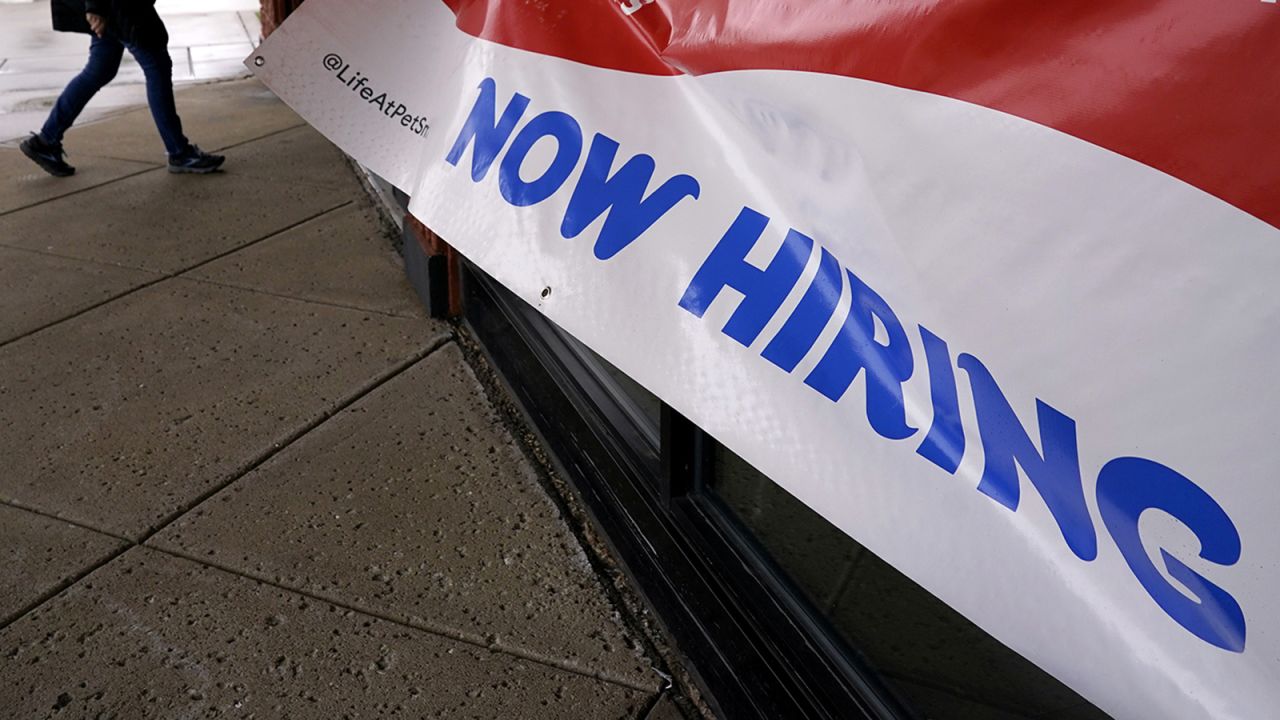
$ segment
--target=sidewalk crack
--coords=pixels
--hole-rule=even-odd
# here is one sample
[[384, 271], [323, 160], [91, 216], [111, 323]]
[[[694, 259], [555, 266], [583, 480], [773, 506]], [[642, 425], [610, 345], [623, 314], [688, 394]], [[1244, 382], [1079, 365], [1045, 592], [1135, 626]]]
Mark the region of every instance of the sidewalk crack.
[[279, 589], [397, 625], [494, 652], [522, 659], [529, 662], [633, 690], [649, 693], [655, 692], [655, 686], [648, 686], [603, 672], [584, 669], [566, 661], [548, 657], [520, 648], [498, 645], [487, 641], [481, 637], [450, 628], [417, 621], [347, 602], [335, 597], [280, 583], [268, 576], [252, 574], [175, 549], [146, 543], [147, 549], [166, 554]]
[[426, 316], [399, 313], [371, 308], [362, 307], [340, 303], [286, 294], [240, 284], [192, 276], [184, 274], [176, 279], [207, 284], [225, 288], [250, 292], [283, 299], [372, 314], [398, 319], [413, 320], [426, 320]]
[[[58, 584], [27, 605], [6, 617], [0, 618], [0, 631], [47, 603], [91, 574], [135, 547], [142, 547], [180, 557], [214, 567], [206, 562], [147, 544], [156, 535], [172, 523], [245, 476], [290, 446], [299, 439], [340, 413], [406, 370], [452, 342], [452, 337], [446, 336], [436, 340], [356, 390], [312, 421], [305, 424], [280, 443], [230, 474], [228, 478], [168, 515], [137, 539], [129, 538], [79, 522], [0, 499], [1, 504], [64, 522], [83, 529], [105, 535], [121, 541], [121, 546], [109, 555]], [[225, 568], [218, 569], [239, 574]]]
[[144, 544], [175, 521], [198, 507], [212, 497], [255, 470], [302, 438], [416, 364], [453, 341], [452, 336], [443, 336], [435, 340], [388, 370], [361, 386], [310, 421], [297, 428], [278, 444], [246, 462], [239, 468], [231, 472], [228, 478], [216, 484], [183, 506], [170, 513], [143, 533], [135, 542], [139, 545]]
[[[262, 242], [314, 220], [353, 204], [354, 201], [347, 201], [317, 213], [251, 241], [202, 260], [192, 265], [158, 277], [95, 303], [62, 318], [50, 322], [25, 332], [19, 335], [0, 342], [0, 349], [47, 329], [78, 317], [117, 300], [141, 291], [163, 282], [177, 278], [186, 273]], [[146, 270], [141, 268], [133, 269]]]
[[69, 191], [63, 194], [41, 200], [22, 206], [0, 212], [1, 217], [28, 209], [95, 189], [103, 187], [149, 172], [161, 169], [161, 165], [142, 161], [111, 157], [106, 155], [95, 155], [101, 158], [148, 165], [142, 169], [131, 173], [107, 180], [97, 184]]
[[132, 539], [109, 531], [86, 524], [80, 521], [61, 516], [57, 514], [7, 499], [0, 498], [0, 504], [13, 509], [26, 512], [70, 525], [88, 531], [132, 544]]
[[110, 563], [135, 546], [131, 543], [125, 540], [120, 546], [105, 557], [65, 579], [53, 587], [48, 589], [37, 598], [18, 610], [0, 619], [0, 633], [9, 626], [42, 606], [99, 569]]

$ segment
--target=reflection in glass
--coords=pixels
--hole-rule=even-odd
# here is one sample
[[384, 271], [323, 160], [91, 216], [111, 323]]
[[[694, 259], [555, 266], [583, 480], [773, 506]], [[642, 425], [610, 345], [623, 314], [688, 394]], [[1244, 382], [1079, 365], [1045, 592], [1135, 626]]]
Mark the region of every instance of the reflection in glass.
[[1099, 720], [1109, 717], [1061, 683], [1002, 644], [844, 534], [733, 453], [717, 445], [713, 485], [714, 494], [727, 505], [816, 608], [851, 646], [860, 650], [887, 682], [925, 717], [940, 720]]
[[661, 402], [658, 397], [589, 348], [564, 331], [557, 328], [558, 333], [596, 377], [605, 391], [609, 394], [620, 409], [624, 411], [636, 429], [641, 432], [652, 448], [658, 449], [661, 412]]

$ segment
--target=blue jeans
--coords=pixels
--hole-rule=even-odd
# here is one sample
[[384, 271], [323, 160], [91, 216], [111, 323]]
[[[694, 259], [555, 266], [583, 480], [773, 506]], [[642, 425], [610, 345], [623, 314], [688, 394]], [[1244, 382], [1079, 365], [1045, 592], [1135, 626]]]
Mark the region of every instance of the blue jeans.
[[66, 132], [92, 97], [115, 77], [126, 48], [131, 52], [144, 72], [149, 107], [166, 149], [170, 155], [179, 155], [189, 150], [191, 144], [183, 134], [180, 119], [176, 111], [172, 79], [172, 62], [166, 47], [152, 48], [128, 44], [109, 36], [102, 38], [94, 36], [91, 42], [88, 61], [84, 68], [67, 86], [57, 100], [40, 133], [46, 142], [56, 145], [60, 144]]

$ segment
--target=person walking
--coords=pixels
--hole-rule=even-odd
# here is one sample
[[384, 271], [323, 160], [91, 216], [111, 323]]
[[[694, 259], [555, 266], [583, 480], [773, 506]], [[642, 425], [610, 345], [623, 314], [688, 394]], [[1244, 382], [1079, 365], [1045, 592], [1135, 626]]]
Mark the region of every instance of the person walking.
[[92, 97], [115, 77], [126, 49], [134, 56], [145, 75], [148, 105], [168, 155], [168, 170], [173, 173], [209, 173], [218, 170], [225, 160], [223, 156], [203, 152], [185, 137], [175, 105], [172, 77], [172, 61], [167, 51], [168, 32], [154, 7], [155, 0], [51, 0], [53, 30], [91, 34], [89, 57], [85, 67], [67, 86], [58, 98], [40, 132], [34, 133], [20, 144], [21, 151], [49, 174], [60, 177], [71, 176], [76, 170], [64, 159], [63, 136]]

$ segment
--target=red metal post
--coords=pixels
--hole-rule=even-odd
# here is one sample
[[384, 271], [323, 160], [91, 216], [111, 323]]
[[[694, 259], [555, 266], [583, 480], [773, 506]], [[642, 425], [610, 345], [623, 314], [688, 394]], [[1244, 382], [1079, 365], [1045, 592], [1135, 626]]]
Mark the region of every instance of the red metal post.
[[457, 253], [450, 245], [410, 214], [406, 213], [404, 217], [405, 227], [410, 230], [410, 235], [417, 241], [424, 255], [430, 258], [441, 258], [446, 265], [447, 317], [460, 317], [462, 310], [460, 266]]
[[261, 16], [262, 34], [265, 39], [274, 29], [280, 25], [289, 14], [301, 4], [304, 0], [261, 0]]

